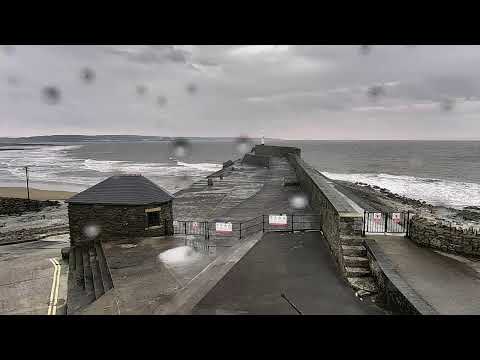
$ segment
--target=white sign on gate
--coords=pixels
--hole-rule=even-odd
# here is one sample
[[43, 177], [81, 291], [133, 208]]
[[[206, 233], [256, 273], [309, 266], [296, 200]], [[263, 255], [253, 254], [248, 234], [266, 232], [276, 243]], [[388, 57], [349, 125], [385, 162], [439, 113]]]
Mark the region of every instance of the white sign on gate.
[[192, 230], [193, 230], [195, 231], [199, 229], [199, 225], [198, 222], [193, 222], [192, 225]]
[[173, 221], [173, 225], [174, 227], [178, 227], [179, 225], [178, 221], [174, 220], [176, 221]]
[[232, 223], [230, 222], [226, 223], [218, 222], [215, 225], [217, 234], [226, 235], [230, 235], [234, 232], [233, 231]]
[[401, 215], [400, 213], [392, 213], [392, 218], [393, 222], [398, 223], [396, 224], [400, 223], [400, 219]]
[[285, 214], [281, 214], [283, 215], [269, 215], [269, 224], [273, 226], [278, 226], [283, 227], [287, 226], [287, 215]]
[[374, 213], [373, 216], [373, 221], [376, 223], [380, 223], [382, 218], [382, 213]]

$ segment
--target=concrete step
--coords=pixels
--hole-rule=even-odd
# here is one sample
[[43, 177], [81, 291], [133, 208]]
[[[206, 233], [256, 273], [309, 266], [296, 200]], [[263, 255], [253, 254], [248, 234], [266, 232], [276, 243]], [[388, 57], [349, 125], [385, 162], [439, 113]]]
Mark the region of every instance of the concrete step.
[[101, 245], [99, 242], [95, 242], [95, 246], [97, 257], [98, 262], [98, 266], [101, 276], [103, 287], [105, 292], [113, 288], [113, 282], [111, 277]]
[[347, 279], [349, 277], [363, 277], [370, 276], [370, 270], [365, 268], [353, 267], [347, 267], [346, 265], [345, 270]]
[[69, 254], [68, 258], [69, 268], [69, 277], [71, 273], [72, 277], [75, 270], [75, 264], [76, 260], [75, 253], [75, 249], [73, 246], [69, 248]]
[[84, 275], [83, 264], [83, 260], [82, 251], [80, 247], [75, 246], [75, 276], [75, 284], [83, 289], [85, 289]]
[[92, 274], [94, 289], [95, 298], [97, 299], [101, 297], [104, 293], [103, 282], [102, 284], [101, 274], [99, 269], [98, 264], [95, 247], [92, 243], [92, 245], [89, 249], [90, 262]]
[[355, 246], [363, 245], [364, 239], [360, 237], [356, 236], [342, 236], [341, 239], [341, 243], [342, 245]]
[[343, 258], [345, 267], [346, 266], [352, 267], [369, 268], [369, 262], [368, 258], [364, 257], [352, 256], [345, 256], [344, 254]]
[[366, 250], [364, 246], [360, 246], [356, 245], [354, 246], [346, 245], [342, 245], [342, 254], [345, 256], [366, 256], [367, 254]]
[[91, 269], [89, 253], [88, 246], [83, 245], [85, 246], [82, 246], [83, 266], [84, 273], [85, 289], [85, 297], [91, 302], [95, 300], [95, 295], [93, 281], [93, 277]]
[[365, 277], [348, 277], [347, 279], [351, 286], [356, 290], [362, 290], [367, 291], [371, 293], [375, 293], [379, 292], [373, 278], [369, 276]]

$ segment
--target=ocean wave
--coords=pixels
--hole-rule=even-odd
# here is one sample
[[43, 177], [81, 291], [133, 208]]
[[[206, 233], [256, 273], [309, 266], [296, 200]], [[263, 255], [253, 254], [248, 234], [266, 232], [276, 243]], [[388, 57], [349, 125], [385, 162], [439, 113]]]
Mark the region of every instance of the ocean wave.
[[170, 186], [171, 190], [176, 189], [176, 184], [184, 184], [187, 179], [194, 180], [207, 175], [221, 168], [222, 164], [208, 163], [189, 163], [173, 161], [161, 163], [146, 163], [130, 161], [84, 159], [70, 157], [70, 150], [78, 148], [84, 145], [63, 146], [42, 146], [9, 152], [0, 152], [0, 182], [22, 182], [26, 179], [24, 166], [30, 166], [29, 176], [32, 184], [39, 186], [43, 184], [55, 184], [79, 186], [83, 188], [93, 185], [111, 175], [120, 173], [127, 174], [141, 174], [162, 185]]
[[381, 187], [387, 189], [393, 193], [419, 200], [425, 201], [430, 204], [448, 206], [456, 208], [462, 208], [466, 206], [472, 206], [480, 204], [480, 184], [465, 182], [458, 182], [440, 179], [422, 178], [411, 176], [404, 176], [387, 174], [357, 173], [348, 174], [340, 173], [320, 172], [324, 175], [333, 180], [340, 180], [352, 182], [360, 182]]

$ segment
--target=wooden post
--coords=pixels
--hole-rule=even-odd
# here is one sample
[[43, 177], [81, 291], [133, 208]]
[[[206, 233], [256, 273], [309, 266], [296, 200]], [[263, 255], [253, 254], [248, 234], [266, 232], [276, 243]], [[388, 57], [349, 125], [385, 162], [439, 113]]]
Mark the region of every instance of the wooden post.
[[28, 170], [28, 166], [25, 166], [26, 180], [27, 194], [28, 200], [30, 200], [29, 185]]

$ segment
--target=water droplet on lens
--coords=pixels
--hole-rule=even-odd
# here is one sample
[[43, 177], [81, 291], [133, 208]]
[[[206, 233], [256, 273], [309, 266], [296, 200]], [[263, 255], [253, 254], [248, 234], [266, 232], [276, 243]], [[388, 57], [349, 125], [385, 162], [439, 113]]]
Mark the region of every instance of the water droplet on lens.
[[370, 54], [371, 50], [372, 50], [372, 46], [370, 45], [360, 45], [360, 52], [362, 55], [366, 55]]
[[180, 138], [179, 139], [175, 139], [172, 143], [172, 147], [173, 147], [172, 151], [171, 151], [175, 157], [176, 158], [184, 158], [190, 155], [192, 148], [192, 146], [189, 140]]
[[83, 231], [84, 235], [91, 239], [93, 239], [97, 237], [100, 234], [101, 230], [99, 226], [97, 225], [92, 224], [84, 227]]
[[303, 193], [298, 193], [293, 195], [292, 195], [289, 200], [290, 206], [295, 209], [305, 209], [308, 205], [308, 197]]
[[385, 90], [383, 86], [379, 85], [374, 85], [368, 89], [367, 94], [370, 99], [370, 100], [374, 101], [376, 100], [381, 96], [385, 95]]
[[443, 100], [442, 100], [440, 104], [442, 110], [446, 112], [452, 111], [455, 106], [455, 102], [453, 99], [447, 98]]
[[195, 84], [191, 83], [187, 85], [187, 91], [190, 95], [194, 95], [198, 90], [197, 86]]
[[250, 152], [253, 146], [253, 142], [249, 137], [245, 136], [239, 136], [235, 141], [235, 149], [238, 154], [243, 155]]
[[136, 88], [136, 90], [137, 94], [142, 95], [144, 95], [147, 91], [147, 87], [144, 85], [138, 85]]
[[161, 107], [165, 106], [168, 102], [168, 99], [164, 96], [158, 96], [157, 101], [158, 105], [163, 106]]
[[53, 86], [45, 86], [43, 90], [43, 96], [45, 100], [48, 104], [56, 104], [60, 101], [61, 95], [60, 91], [57, 87]]
[[95, 73], [92, 69], [88, 68], [84, 68], [81, 72], [81, 78], [87, 83], [91, 83], [95, 78]]

